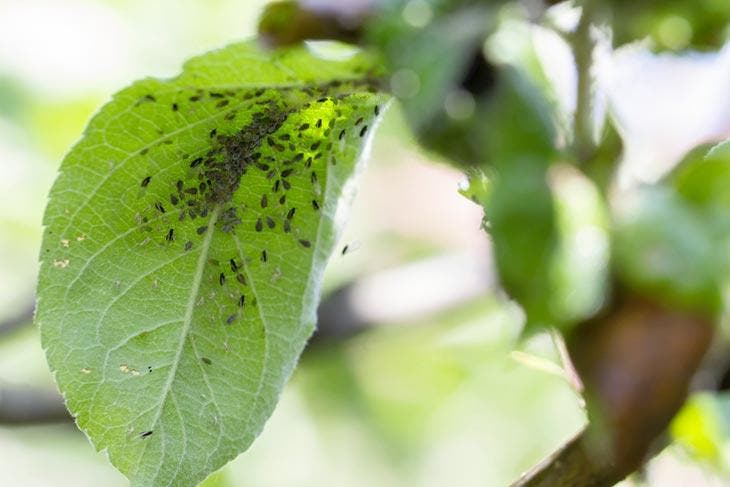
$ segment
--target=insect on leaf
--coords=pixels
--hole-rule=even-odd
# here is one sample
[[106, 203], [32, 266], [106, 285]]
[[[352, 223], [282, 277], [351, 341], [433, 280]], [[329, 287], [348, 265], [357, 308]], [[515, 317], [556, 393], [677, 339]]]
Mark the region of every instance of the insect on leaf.
[[63, 162], [46, 211], [37, 314], [47, 358], [70, 411], [97, 449], [106, 451], [113, 464], [137, 486], [193, 486], [245, 450], [259, 434], [314, 327], [322, 273], [336, 240], [335, 216], [347, 201], [345, 194], [386, 96], [377, 93], [371, 59], [362, 53], [338, 62], [318, 58], [303, 47], [270, 53], [251, 43], [240, 43], [190, 60], [181, 75], [171, 80], [145, 79], [120, 92], [94, 117], [84, 135]]

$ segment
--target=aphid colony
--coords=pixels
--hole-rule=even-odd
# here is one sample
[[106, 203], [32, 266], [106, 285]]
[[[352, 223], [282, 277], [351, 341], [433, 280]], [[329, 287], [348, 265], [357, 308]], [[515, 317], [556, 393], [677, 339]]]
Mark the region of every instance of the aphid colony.
[[[327, 181], [327, 164], [336, 165], [336, 154], [342, 147], [342, 141], [349, 132], [355, 137], [364, 137], [368, 129], [363, 115], [353, 124], [338, 106], [342, 103], [355, 103], [349, 99], [353, 92], [373, 91], [366, 83], [356, 84], [337, 81], [323, 85], [294, 88], [259, 89], [218, 92], [198, 90], [192, 95], [172, 101], [169, 106], [172, 112], [183, 114], [187, 108], [197, 103], [210, 103], [223, 114], [222, 119], [228, 121], [234, 120], [239, 109], [250, 114], [250, 121], [237, 132], [229, 122], [206, 130], [206, 139], [211, 141], [207, 149], [194, 155], [182, 154], [182, 176], [171, 184], [165, 198], [152, 201], [149, 212], [141, 218], [141, 230], [154, 233], [152, 221], [160, 222], [157, 226], [168, 225], [162, 232], [161, 242], [168, 246], [178, 243], [186, 253], [192, 250], [211, 232], [218, 230], [225, 234], [243, 236], [236, 228], [251, 221], [250, 231], [258, 233], [274, 231], [292, 235], [293, 242], [303, 250], [312, 248], [312, 241], [295, 222], [295, 216], [303, 210], [291, 204], [286, 194], [294, 187], [311, 195], [309, 212], [317, 213], [321, 207], [321, 185]], [[215, 272], [218, 285], [227, 289], [227, 294], [239, 296], [235, 301], [236, 310], [226, 318], [225, 325], [232, 325], [240, 316], [245, 305], [257, 306], [255, 298], [247, 303], [245, 289], [248, 285], [245, 256], [237, 255], [229, 258], [230, 272], [222, 268], [216, 259], [208, 259]], [[158, 195], [165, 190], [154, 184], [156, 175], [145, 175], [140, 182], [141, 189]], [[332, 113], [317, 120], [284, 125], [312, 107], [311, 113]], [[239, 187], [250, 181], [245, 176], [252, 171], [259, 174], [248, 187], [256, 187], [257, 195], [239, 193]], [[269, 265], [273, 255], [263, 247], [259, 254], [260, 266]], [[139, 104], [158, 102], [153, 95], [141, 97]], [[331, 103], [331, 110], [317, 111], [317, 104]], [[261, 191], [261, 181], [269, 181], [269, 191]], [[197, 235], [198, 242], [187, 237], [192, 231]], [[320, 96], [314, 103], [307, 102], [316, 96]], [[374, 107], [374, 115], [379, 114], [379, 107]]]

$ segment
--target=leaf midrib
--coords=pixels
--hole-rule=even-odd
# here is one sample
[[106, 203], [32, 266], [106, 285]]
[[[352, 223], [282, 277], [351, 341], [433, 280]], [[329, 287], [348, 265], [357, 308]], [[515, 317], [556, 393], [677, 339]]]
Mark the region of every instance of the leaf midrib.
[[[220, 207], [216, 207], [211, 215], [206, 233], [200, 249], [200, 253], [193, 278], [190, 293], [186, 305], [185, 313], [179, 339], [178, 346], [159, 399], [157, 411], [148, 429], [154, 432], [161, 417], [163, 409], [171, 391], [177, 372], [180, 363], [180, 359], [192, 327], [192, 321], [195, 305], [197, 301], [208, 256], [216, 228], [215, 226], [221, 211]], [[147, 446], [151, 443], [147, 442], [140, 452], [139, 459], [146, 453]], [[137, 467], [142, 465], [138, 458]]]

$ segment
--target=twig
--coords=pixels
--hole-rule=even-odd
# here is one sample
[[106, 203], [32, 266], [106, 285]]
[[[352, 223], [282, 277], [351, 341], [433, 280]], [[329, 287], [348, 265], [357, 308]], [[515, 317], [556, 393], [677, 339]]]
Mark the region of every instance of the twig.
[[574, 118], [574, 132], [573, 151], [578, 162], [586, 163], [592, 160], [595, 154], [596, 148], [594, 131], [593, 82], [593, 56], [596, 44], [591, 32], [592, 24], [594, 19], [593, 10], [593, 1], [586, 0], [581, 3], [582, 9], [580, 20], [575, 32], [568, 37], [574, 54], [577, 72], [577, 84], [576, 107]]

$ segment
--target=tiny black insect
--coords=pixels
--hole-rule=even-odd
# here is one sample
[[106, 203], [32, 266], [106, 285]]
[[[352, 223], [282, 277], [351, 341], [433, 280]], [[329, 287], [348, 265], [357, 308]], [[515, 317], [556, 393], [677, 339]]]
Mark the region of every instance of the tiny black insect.
[[187, 241], [184, 247], [185, 251], [188, 251], [192, 249], [193, 245], [194, 244], [190, 241]]
[[238, 270], [238, 266], [234, 259], [230, 259], [230, 267], [233, 273], [236, 273]]
[[178, 192], [182, 192], [184, 186], [182, 181], [180, 180], [179, 179], [176, 183], [176, 187], [178, 191]]
[[164, 206], [159, 202], [155, 202], [154, 206], [159, 212], [164, 214], [166, 212]]
[[272, 189], [273, 192], [278, 192], [278, 191], [280, 187], [281, 182], [280, 180], [276, 180]]
[[262, 250], [261, 255], [261, 261], [262, 263], [266, 263], [268, 259], [266, 250]]
[[268, 225], [269, 229], [273, 229], [275, 226], [275, 222], [272, 218], [267, 216], [266, 219], [267, 227]]
[[341, 255], [345, 256], [344, 255], [348, 252], [349, 249], [349, 245], [347, 244], [342, 248]]
[[346, 133], [346, 132], [343, 128], [339, 134], [338, 139], [341, 140], [343, 139]]
[[294, 216], [296, 212], [296, 208], [291, 208], [288, 212], [286, 217], [288, 221], [289, 220], [293, 219]]
[[148, 176], [144, 178], [141, 183], [141, 187], [147, 187], [151, 180], [151, 176]]
[[207, 230], [209, 228], [206, 226], [202, 226], [198, 228], [197, 227], [196, 232], [199, 236], [200, 235], [204, 234]]
[[309, 240], [303, 239], [299, 239], [299, 243], [304, 247], [306, 248], [310, 248], [311, 247], [311, 243]]
[[289, 168], [281, 172], [281, 177], [284, 178], [288, 177], [293, 173], [293, 169]]
[[201, 361], [207, 365], [211, 365], [212, 363], [212, 362], [209, 358], [205, 357], [201, 357]]
[[313, 143], [310, 148], [313, 151], [317, 150], [321, 144], [321, 141], [316, 141], [318, 142]]
[[255, 230], [260, 233], [263, 229], [263, 223], [261, 218], [258, 218], [255, 226]]
[[236, 315], [234, 314], [232, 315], [231, 315], [227, 318], [226, 323], [228, 325], [232, 324], [235, 320], [236, 319]]
[[169, 242], [175, 241], [174, 240], [174, 229], [171, 228], [167, 233], [165, 239]]
[[172, 111], [178, 111], [178, 104], [176, 103], [172, 103], [172, 106], [171, 104]]
[[304, 131], [308, 129], [309, 129], [310, 125], [308, 123], [304, 123], [299, 127], [299, 131]]
[[375, 105], [374, 108], [374, 113], [377, 117], [380, 113], [380, 109], [379, 105]]
[[360, 133], [360, 137], [363, 137], [366, 133], [368, 129], [368, 126], [366, 125], [361, 129]]
[[291, 184], [285, 179], [283, 179], [282, 182], [282, 184], [285, 190], [290, 190], [291, 188]]
[[312, 206], [314, 210], [318, 210], [320, 209], [319, 202], [318, 204], [317, 200], [312, 200]]
[[285, 233], [289, 233], [291, 230], [291, 225], [290, 220], [284, 220], [283, 227], [283, 229]]
[[247, 285], [247, 283], [244, 275], [239, 273], [240, 274], [236, 274], [236, 280], [241, 284], [245, 286]]
[[315, 125], [317, 129], [322, 127], [322, 119], [318, 119]]
[[141, 432], [140, 437], [144, 439], [152, 435], [153, 433], [153, 431], [151, 430], [149, 431]]
[[192, 102], [196, 102], [200, 100], [200, 96], [192, 96], [188, 99]]
[[225, 274], [224, 273], [220, 273], [219, 278], [219, 283], [222, 287], [225, 284], [226, 280]]
[[290, 136], [289, 134], [282, 134], [279, 138], [284, 141], [289, 141], [291, 137]]
[[282, 195], [279, 199], [279, 203], [280, 205], [284, 205], [286, 202], [286, 195]]
[[311, 174], [310, 179], [312, 184], [316, 184], [318, 180], [316, 172], [313, 171]]
[[361, 117], [355, 122], [355, 126], [356, 126], [360, 124], [365, 120], [363, 119], [365, 118]]
[[209, 93], [210, 97], [215, 98], [222, 98], [225, 96], [221, 93], [213, 92], [211, 92]]
[[226, 106], [229, 104], [229, 100], [222, 100], [216, 104], [216, 106], [217, 108], [221, 108]]
[[266, 194], [262, 195], [260, 203], [261, 208], [266, 208], [268, 205], [268, 200]]
[[141, 156], [142, 155], [146, 155], [149, 151], [149, 148], [145, 148], [140, 151]]
[[239, 299], [238, 304], [239, 307], [243, 307], [245, 304], [245, 295], [241, 295]]
[[209, 135], [211, 139], [217, 135], [217, 128], [213, 128], [210, 132]]
[[194, 168], [201, 164], [203, 162], [203, 158], [201, 157], [199, 157], [195, 159], [190, 163], [190, 168]]
[[173, 194], [171, 194], [170, 197], [170, 201], [173, 206], [175, 206], [179, 203], [179, 199]]

